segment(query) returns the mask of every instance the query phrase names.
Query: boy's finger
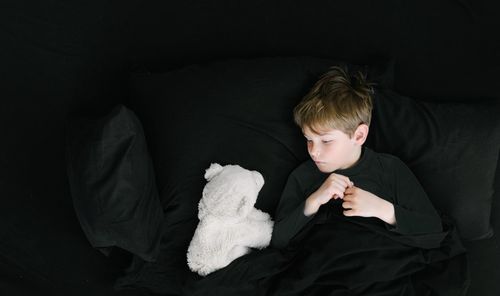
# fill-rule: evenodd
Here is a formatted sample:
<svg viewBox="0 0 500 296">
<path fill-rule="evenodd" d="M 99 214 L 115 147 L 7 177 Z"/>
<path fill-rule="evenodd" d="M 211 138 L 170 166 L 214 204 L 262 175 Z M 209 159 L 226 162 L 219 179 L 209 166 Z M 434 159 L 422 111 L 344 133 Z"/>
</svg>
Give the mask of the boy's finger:
<svg viewBox="0 0 500 296">
<path fill-rule="evenodd" d="M 333 173 L 330 175 L 333 180 L 337 179 L 338 180 L 342 180 L 342 183 L 343 181 L 345 187 L 347 187 L 352 183 L 348 177 L 343 175 Z"/>
<path fill-rule="evenodd" d="M 353 184 L 349 179 L 345 180 L 341 179 L 337 181 L 339 182 L 339 183 L 344 189 L 352 187 L 352 183 Z"/>
<path fill-rule="evenodd" d="M 345 187 L 351 186 L 349 185 L 352 183 L 348 177 L 347 176 L 343 176 L 341 175 L 343 182 L 344 180 Z"/>
<path fill-rule="evenodd" d="M 332 195 L 333 199 L 337 200 L 335 199 L 343 199 L 343 194 L 342 196 L 336 193 L 334 195 L 333 193 L 333 197 Z"/>
<path fill-rule="evenodd" d="M 355 212 L 351 209 L 347 210 L 344 210 L 343 212 L 344 216 L 355 216 Z"/>
<path fill-rule="evenodd" d="M 352 203 L 347 201 L 345 201 L 342 203 L 342 207 L 345 209 L 352 209 Z"/>
<path fill-rule="evenodd" d="M 345 193 L 346 194 L 353 194 L 355 190 L 355 187 L 353 186 L 351 187 L 346 188 Z"/>
</svg>

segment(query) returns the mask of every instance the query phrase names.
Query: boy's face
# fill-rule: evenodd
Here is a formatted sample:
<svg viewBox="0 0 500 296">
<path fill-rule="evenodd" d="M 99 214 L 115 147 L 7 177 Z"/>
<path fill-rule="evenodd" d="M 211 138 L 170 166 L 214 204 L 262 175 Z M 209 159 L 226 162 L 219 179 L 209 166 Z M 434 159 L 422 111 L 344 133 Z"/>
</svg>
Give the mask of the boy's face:
<svg viewBox="0 0 500 296">
<path fill-rule="evenodd" d="M 320 171 L 324 173 L 330 173 L 339 169 L 345 169 L 355 164 L 360 157 L 362 145 L 367 135 L 359 134 L 364 132 L 364 128 L 360 131 L 359 126 L 358 128 L 352 137 L 341 131 L 336 129 L 324 129 L 318 133 L 313 132 L 310 128 L 306 127 L 302 130 L 304 135 L 307 140 L 308 153 Z M 367 125 L 365 129 L 367 134 Z"/>
</svg>

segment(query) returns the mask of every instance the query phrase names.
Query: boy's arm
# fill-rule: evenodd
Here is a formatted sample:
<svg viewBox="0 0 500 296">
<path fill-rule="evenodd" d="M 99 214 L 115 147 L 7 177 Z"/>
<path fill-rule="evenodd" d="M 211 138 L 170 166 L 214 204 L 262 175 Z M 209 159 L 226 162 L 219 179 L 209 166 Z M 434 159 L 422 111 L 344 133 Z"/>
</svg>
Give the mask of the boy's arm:
<svg viewBox="0 0 500 296">
<path fill-rule="evenodd" d="M 407 166 L 398 159 L 392 168 L 387 168 L 392 171 L 393 180 L 388 181 L 393 185 L 394 197 L 393 202 L 384 199 L 370 192 L 364 190 L 355 186 L 346 189 L 345 196 L 343 200 L 344 215 L 349 216 L 376 217 L 387 223 L 389 229 L 402 234 L 419 234 L 441 232 L 442 230 L 441 219 L 416 178 Z"/>
<path fill-rule="evenodd" d="M 303 191 L 300 187 L 295 175 L 292 173 L 288 179 L 283 191 L 276 213 L 274 226 L 271 241 L 271 246 L 278 248 L 282 248 L 288 245 L 289 241 L 312 219 L 313 215 L 309 216 L 304 215 L 305 199 L 304 201 Z"/>
<path fill-rule="evenodd" d="M 304 166 L 291 174 L 284 189 L 277 211 L 271 245 L 278 248 L 286 246 L 293 237 L 307 224 L 322 205 L 332 199 L 343 198 L 345 190 L 353 185 L 349 178 L 345 176 L 333 173 L 328 176 L 317 190 L 311 194 L 304 200 L 307 195 L 300 185 L 298 178 L 299 176 L 309 180 L 310 176 L 305 176 L 304 171 Z"/>
<path fill-rule="evenodd" d="M 394 203 L 395 215 L 397 223 L 393 230 L 403 234 L 419 234 L 441 232 L 442 228 L 441 218 L 421 185 L 410 169 L 400 160 L 395 163 L 394 173 L 395 183 L 395 190 Z"/>
</svg>

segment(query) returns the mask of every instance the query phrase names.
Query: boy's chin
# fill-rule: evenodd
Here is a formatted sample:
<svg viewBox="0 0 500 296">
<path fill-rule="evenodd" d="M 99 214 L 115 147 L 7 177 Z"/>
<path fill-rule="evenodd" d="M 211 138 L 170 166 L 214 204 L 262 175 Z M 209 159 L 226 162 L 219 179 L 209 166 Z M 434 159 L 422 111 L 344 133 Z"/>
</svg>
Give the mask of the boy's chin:
<svg viewBox="0 0 500 296">
<path fill-rule="evenodd" d="M 331 173 L 336 169 L 332 169 L 331 166 L 326 165 L 328 164 L 321 164 L 315 163 L 317 168 L 319 168 L 317 169 L 323 173 Z"/>
</svg>

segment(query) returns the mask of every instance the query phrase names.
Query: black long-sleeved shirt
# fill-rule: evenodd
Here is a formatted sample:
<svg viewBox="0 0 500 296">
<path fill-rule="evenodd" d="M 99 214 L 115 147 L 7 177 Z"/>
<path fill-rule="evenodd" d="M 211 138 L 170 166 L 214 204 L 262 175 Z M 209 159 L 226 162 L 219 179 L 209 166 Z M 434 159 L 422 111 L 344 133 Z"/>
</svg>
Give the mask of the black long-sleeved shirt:
<svg viewBox="0 0 500 296">
<path fill-rule="evenodd" d="M 334 171 L 334 173 L 347 176 L 356 186 L 390 202 L 394 205 L 396 221 L 395 227 L 386 223 L 387 228 L 398 233 L 410 235 L 433 233 L 443 231 L 440 217 L 416 178 L 410 170 L 401 160 L 394 156 L 375 152 L 368 148 L 364 147 L 359 161 L 350 168 Z M 271 243 L 273 247 L 281 248 L 286 246 L 290 241 L 315 215 L 305 216 L 304 211 L 305 201 L 312 193 L 318 189 L 330 174 L 322 173 L 310 159 L 297 167 L 290 175 L 283 191 L 275 216 L 275 223 Z"/>
</svg>

